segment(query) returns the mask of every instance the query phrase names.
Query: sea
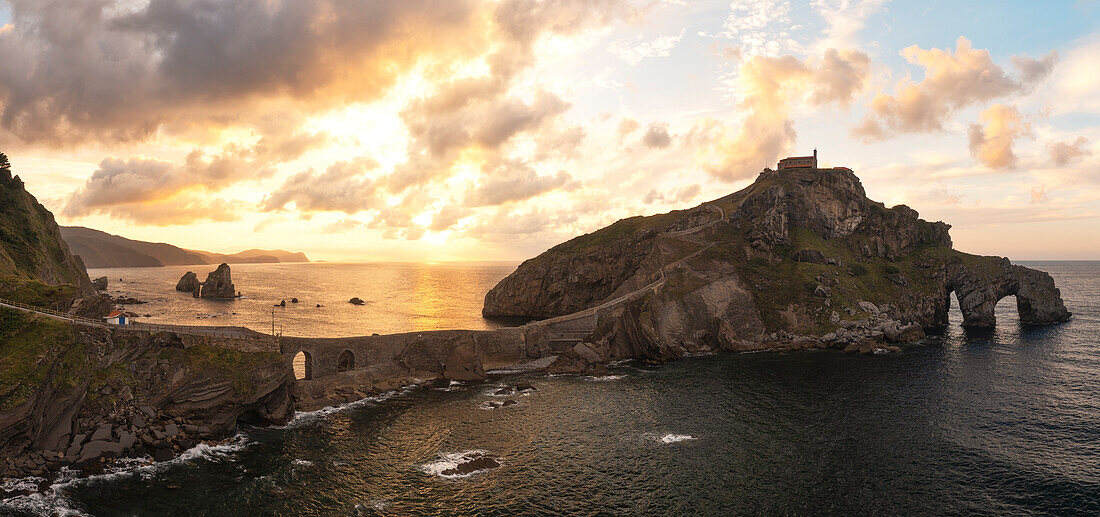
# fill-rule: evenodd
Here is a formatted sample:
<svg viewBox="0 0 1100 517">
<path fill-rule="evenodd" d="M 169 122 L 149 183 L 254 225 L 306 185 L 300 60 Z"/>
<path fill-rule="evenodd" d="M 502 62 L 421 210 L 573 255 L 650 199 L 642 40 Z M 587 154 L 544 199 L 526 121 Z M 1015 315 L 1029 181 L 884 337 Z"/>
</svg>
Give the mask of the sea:
<svg viewBox="0 0 1100 517">
<path fill-rule="evenodd" d="M 1066 323 L 1038 328 L 1019 324 L 1012 297 L 999 303 L 995 330 L 965 331 L 955 306 L 946 334 L 904 347 L 900 353 L 849 356 L 836 351 L 727 353 L 690 358 L 659 366 L 627 362 L 614 365 L 605 376 L 556 376 L 498 372 L 484 382 L 408 388 L 337 407 L 297 414 L 286 427 L 245 429 L 224 444 L 198 446 L 175 460 L 155 465 L 139 460 L 90 478 L 66 473 L 45 492 L 0 501 L 0 513 L 116 516 L 159 515 L 845 515 L 1100 515 L 1100 262 L 1033 262 L 1024 264 L 1052 273 L 1074 318 Z M 447 328 L 491 328 L 505 323 L 480 319 L 483 294 L 516 267 L 509 263 L 374 264 L 315 264 L 233 265 L 233 277 L 243 298 L 227 302 L 196 300 L 173 289 L 186 268 L 112 269 L 90 271 L 111 280 L 109 291 L 149 302 L 132 308 L 150 322 L 239 325 L 270 332 L 273 308 L 276 331 L 301 336 L 347 335 Z M 479 455 L 491 456 L 500 466 L 463 475 L 448 469 Z M 529 383 L 536 389 L 500 395 L 500 388 Z M 359 307 L 346 303 L 354 295 L 369 303 Z M 39 480 L 5 480 L 9 488 Z"/>
</svg>

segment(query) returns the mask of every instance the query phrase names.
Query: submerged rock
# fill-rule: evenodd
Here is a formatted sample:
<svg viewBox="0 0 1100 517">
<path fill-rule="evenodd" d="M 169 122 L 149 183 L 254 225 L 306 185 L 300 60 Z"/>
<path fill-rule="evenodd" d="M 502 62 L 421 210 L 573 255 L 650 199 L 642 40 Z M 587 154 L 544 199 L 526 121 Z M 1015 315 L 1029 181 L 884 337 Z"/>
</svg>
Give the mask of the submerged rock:
<svg viewBox="0 0 1100 517">
<path fill-rule="evenodd" d="M 348 303 L 350 303 L 354 305 L 364 305 L 365 303 L 363 300 L 357 297 L 354 297 L 350 299 Z"/>
<path fill-rule="evenodd" d="M 456 476 L 467 475 L 479 471 L 493 469 L 500 467 L 500 463 L 491 457 L 484 455 L 475 455 L 460 463 L 454 467 L 443 471 L 439 473 L 444 476 Z"/>
</svg>

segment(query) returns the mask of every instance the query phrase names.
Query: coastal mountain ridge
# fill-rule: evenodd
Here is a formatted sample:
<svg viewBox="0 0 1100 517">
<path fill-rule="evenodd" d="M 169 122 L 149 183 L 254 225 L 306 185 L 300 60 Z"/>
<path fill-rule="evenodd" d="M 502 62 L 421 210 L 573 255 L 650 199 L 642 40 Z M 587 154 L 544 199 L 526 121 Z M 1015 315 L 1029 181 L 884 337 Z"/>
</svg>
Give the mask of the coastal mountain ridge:
<svg viewBox="0 0 1100 517">
<path fill-rule="evenodd" d="M 304 253 L 279 250 L 252 249 L 230 254 L 225 254 L 181 248 L 167 243 L 154 243 L 131 239 L 84 227 L 61 227 L 61 235 L 74 254 L 79 256 L 88 268 L 133 267 L 154 267 L 178 265 L 214 265 L 222 263 L 261 263 L 310 262 Z"/>
</svg>

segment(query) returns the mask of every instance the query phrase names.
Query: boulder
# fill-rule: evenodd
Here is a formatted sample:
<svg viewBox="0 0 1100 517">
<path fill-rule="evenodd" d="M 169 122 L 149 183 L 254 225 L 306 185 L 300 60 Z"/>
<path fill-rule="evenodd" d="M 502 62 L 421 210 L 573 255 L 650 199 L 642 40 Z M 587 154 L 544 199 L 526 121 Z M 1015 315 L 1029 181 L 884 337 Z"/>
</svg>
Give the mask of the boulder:
<svg viewBox="0 0 1100 517">
<path fill-rule="evenodd" d="M 221 263 L 216 270 L 208 274 L 206 281 L 203 283 L 200 294 L 200 298 L 223 299 L 231 299 L 236 297 L 236 292 L 235 287 L 232 282 L 230 268 L 227 264 Z"/>
<path fill-rule="evenodd" d="M 892 343 L 909 343 L 917 341 L 923 338 L 925 334 L 922 327 L 916 324 L 900 325 L 896 325 L 885 326 L 884 332 L 886 340 Z"/>
<path fill-rule="evenodd" d="M 93 434 L 90 439 L 91 441 L 110 440 L 112 437 L 112 424 L 104 424 L 97 429 Z"/>
<path fill-rule="evenodd" d="M 467 475 L 477 471 L 497 468 L 500 466 L 499 462 L 488 456 L 482 455 L 472 455 L 454 467 L 440 472 L 444 476 Z"/>
<path fill-rule="evenodd" d="M 877 315 L 880 313 L 880 309 L 874 304 L 870 302 L 864 301 L 859 301 L 858 306 L 864 311 L 873 315 Z"/>
<path fill-rule="evenodd" d="M 200 285 L 196 274 L 191 271 L 187 271 L 179 281 L 177 284 L 176 289 L 178 291 L 191 292 L 195 292 L 199 290 Z"/>
<path fill-rule="evenodd" d="M 357 297 L 354 297 L 350 299 L 348 303 L 350 303 L 354 305 L 364 305 L 365 303 L 363 300 Z"/>
<path fill-rule="evenodd" d="M 581 358 L 587 362 L 593 364 L 602 362 L 602 358 L 595 350 L 585 343 L 578 343 L 573 347 L 573 351 Z"/>
<path fill-rule="evenodd" d="M 122 444 L 116 442 L 100 440 L 102 441 L 92 441 L 85 445 L 81 450 L 78 462 L 84 463 L 100 457 L 112 457 L 120 455 L 124 450 Z"/>
<path fill-rule="evenodd" d="M 106 290 L 108 287 L 108 280 L 106 276 L 100 277 L 92 281 L 93 287 L 98 290 Z"/>
<path fill-rule="evenodd" d="M 817 250 L 809 249 L 803 249 L 796 254 L 794 258 L 796 262 L 801 262 L 819 264 L 826 264 L 826 258 L 823 253 Z"/>
</svg>

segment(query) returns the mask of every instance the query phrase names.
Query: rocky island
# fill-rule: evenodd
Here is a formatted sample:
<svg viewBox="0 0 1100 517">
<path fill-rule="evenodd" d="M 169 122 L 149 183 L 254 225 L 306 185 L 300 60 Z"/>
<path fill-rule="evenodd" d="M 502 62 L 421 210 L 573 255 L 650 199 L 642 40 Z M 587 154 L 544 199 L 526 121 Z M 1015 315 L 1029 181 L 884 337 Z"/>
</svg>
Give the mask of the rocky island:
<svg viewBox="0 0 1100 517">
<path fill-rule="evenodd" d="M 526 262 L 486 294 L 483 315 L 547 318 L 583 311 L 648 288 L 644 295 L 600 311 L 598 328 L 584 341 L 603 361 L 623 358 L 674 359 L 690 352 L 828 347 L 868 352 L 890 344 L 914 341 L 946 327 L 952 292 L 957 298 L 966 326 L 993 326 L 996 302 L 1014 294 L 1022 323 L 1054 324 L 1070 317 L 1049 274 L 1013 264 L 1006 258 L 976 256 L 953 250 L 947 223 L 922 221 L 915 210 L 903 205 L 890 208 L 867 198 L 859 178 L 848 168 L 819 169 L 815 166 L 763 170 L 755 182 L 743 190 L 689 209 L 651 216 L 629 218 L 559 245 Z"/>
</svg>

